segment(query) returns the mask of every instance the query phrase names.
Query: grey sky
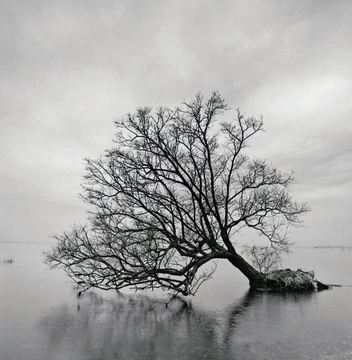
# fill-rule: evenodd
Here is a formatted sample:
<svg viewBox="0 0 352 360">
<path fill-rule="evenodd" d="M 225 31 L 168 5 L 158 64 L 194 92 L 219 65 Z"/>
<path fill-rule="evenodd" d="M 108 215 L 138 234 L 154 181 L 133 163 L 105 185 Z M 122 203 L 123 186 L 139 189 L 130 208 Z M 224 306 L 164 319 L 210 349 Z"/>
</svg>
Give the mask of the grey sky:
<svg viewBox="0 0 352 360">
<path fill-rule="evenodd" d="M 352 1 L 184 1 L 50 1 L 14 1 L 1 0 L 0 5 L 0 117 L 1 125 L 0 148 L 0 241 L 50 241 L 49 235 L 67 229 L 67 225 L 84 220 L 85 206 L 78 198 L 83 167 L 82 157 L 98 157 L 110 144 L 114 133 L 113 120 L 142 105 L 176 105 L 185 100 L 190 100 L 198 90 L 208 95 L 212 89 L 220 91 L 232 108 L 239 107 L 248 114 L 264 115 L 266 132 L 253 142 L 253 152 L 285 170 L 295 169 L 297 183 L 293 189 L 295 198 L 309 202 L 313 211 L 305 217 L 306 228 L 292 231 L 293 239 L 305 245 L 332 244 L 352 245 L 350 233 L 350 214 L 352 206 L 352 127 L 351 123 L 352 97 Z"/>
</svg>

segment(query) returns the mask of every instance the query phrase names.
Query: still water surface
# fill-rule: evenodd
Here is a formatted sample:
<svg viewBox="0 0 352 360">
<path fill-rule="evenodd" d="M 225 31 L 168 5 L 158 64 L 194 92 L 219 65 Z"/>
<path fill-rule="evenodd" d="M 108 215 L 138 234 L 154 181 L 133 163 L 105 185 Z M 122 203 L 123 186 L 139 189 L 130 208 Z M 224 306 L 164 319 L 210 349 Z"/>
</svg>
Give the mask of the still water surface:
<svg viewBox="0 0 352 360">
<path fill-rule="evenodd" d="M 51 271 L 43 264 L 42 251 L 48 247 L 44 244 L 14 243 L 0 243 L 0 261 L 13 259 L 13 263 L 0 263 L 0 360 L 44 360 L 176 359 L 352 359 L 352 287 L 343 287 L 318 293 L 289 295 L 248 293 L 246 279 L 227 263 L 219 263 L 216 274 L 187 305 L 177 299 L 166 309 L 165 304 L 166 299 L 157 294 L 151 296 L 131 294 L 119 295 L 93 292 L 77 299 L 71 282 L 61 272 Z M 314 269 L 319 279 L 328 283 L 352 285 L 352 251 L 336 249 L 298 249 L 287 260 L 286 265 L 293 268 Z"/>
</svg>

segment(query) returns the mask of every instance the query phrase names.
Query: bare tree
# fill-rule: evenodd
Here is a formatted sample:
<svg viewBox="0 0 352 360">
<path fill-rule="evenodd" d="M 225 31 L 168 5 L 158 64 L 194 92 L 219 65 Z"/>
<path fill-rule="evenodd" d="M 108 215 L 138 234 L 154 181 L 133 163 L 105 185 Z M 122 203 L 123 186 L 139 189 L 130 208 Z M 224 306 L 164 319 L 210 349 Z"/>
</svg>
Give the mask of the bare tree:
<svg viewBox="0 0 352 360">
<path fill-rule="evenodd" d="M 242 248 L 243 248 L 242 254 L 246 255 L 247 260 L 258 270 L 262 273 L 265 274 L 278 269 L 278 267 L 282 265 L 282 255 L 288 253 L 288 249 L 278 248 L 273 247 L 269 245 L 264 246 L 244 244 Z"/>
<path fill-rule="evenodd" d="M 215 268 L 213 260 L 226 259 L 247 277 L 251 287 L 257 287 L 264 275 L 256 269 L 236 250 L 235 241 L 239 231 L 245 227 L 257 232 L 270 247 L 278 252 L 289 248 L 290 244 L 286 237 L 287 225 L 300 225 L 300 215 L 307 211 L 306 205 L 293 201 L 287 189 L 293 180 L 292 174 L 282 173 L 265 161 L 249 158 L 244 152 L 249 139 L 263 129 L 262 119 L 245 117 L 238 109 L 234 119 L 226 120 L 224 115 L 229 109 L 223 98 L 215 91 L 206 101 L 201 94 L 196 95 L 194 100 L 174 109 L 162 108 L 154 112 L 149 108 L 141 108 L 116 122 L 117 132 L 113 147 L 97 160 L 86 159 L 86 169 L 83 200 L 94 206 L 89 216 L 89 226 L 76 226 L 71 231 L 56 237 L 59 243 L 46 254 L 46 261 L 53 267 L 60 267 L 85 290 L 91 287 L 106 289 L 120 289 L 126 287 L 141 289 L 158 287 L 175 291 L 184 295 L 194 294 L 202 283 L 211 276 Z"/>
</svg>

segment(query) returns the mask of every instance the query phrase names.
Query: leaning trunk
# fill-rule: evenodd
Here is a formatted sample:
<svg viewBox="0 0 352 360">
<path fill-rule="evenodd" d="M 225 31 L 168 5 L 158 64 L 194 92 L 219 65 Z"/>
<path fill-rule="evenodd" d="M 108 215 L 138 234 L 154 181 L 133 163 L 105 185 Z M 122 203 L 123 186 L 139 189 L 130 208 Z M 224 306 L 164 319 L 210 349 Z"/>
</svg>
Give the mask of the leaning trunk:
<svg viewBox="0 0 352 360">
<path fill-rule="evenodd" d="M 233 265 L 245 275 L 249 281 L 250 287 L 252 289 L 254 289 L 261 285 L 262 282 L 264 278 L 264 275 L 257 270 L 251 265 L 241 256 L 236 253 L 231 255 L 228 259 L 232 265 Z"/>
<path fill-rule="evenodd" d="M 248 278 L 250 287 L 252 290 L 273 291 L 287 291 L 291 292 L 296 291 L 308 291 L 330 289 L 328 285 L 322 283 L 315 279 L 314 272 L 304 271 L 299 269 L 294 271 L 290 269 L 278 270 L 264 274 L 258 271 L 242 257 L 236 253 L 227 258 L 228 260 Z"/>
</svg>

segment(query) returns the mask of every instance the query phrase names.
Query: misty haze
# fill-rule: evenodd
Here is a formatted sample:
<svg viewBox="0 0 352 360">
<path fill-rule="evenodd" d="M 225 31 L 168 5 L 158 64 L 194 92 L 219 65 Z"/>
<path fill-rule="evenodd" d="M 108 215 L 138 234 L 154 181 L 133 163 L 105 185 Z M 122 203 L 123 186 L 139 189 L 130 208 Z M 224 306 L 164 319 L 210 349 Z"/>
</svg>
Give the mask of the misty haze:
<svg viewBox="0 0 352 360">
<path fill-rule="evenodd" d="M 349 2 L 305 1 L 286 2 L 264 1 L 122 1 L 0 1 L 0 103 L 1 124 L 0 147 L 0 360 L 108 359 L 352 359 L 352 243 L 349 224 L 352 205 L 352 138 L 351 113 L 352 83 L 350 46 L 352 6 Z"/>
</svg>

